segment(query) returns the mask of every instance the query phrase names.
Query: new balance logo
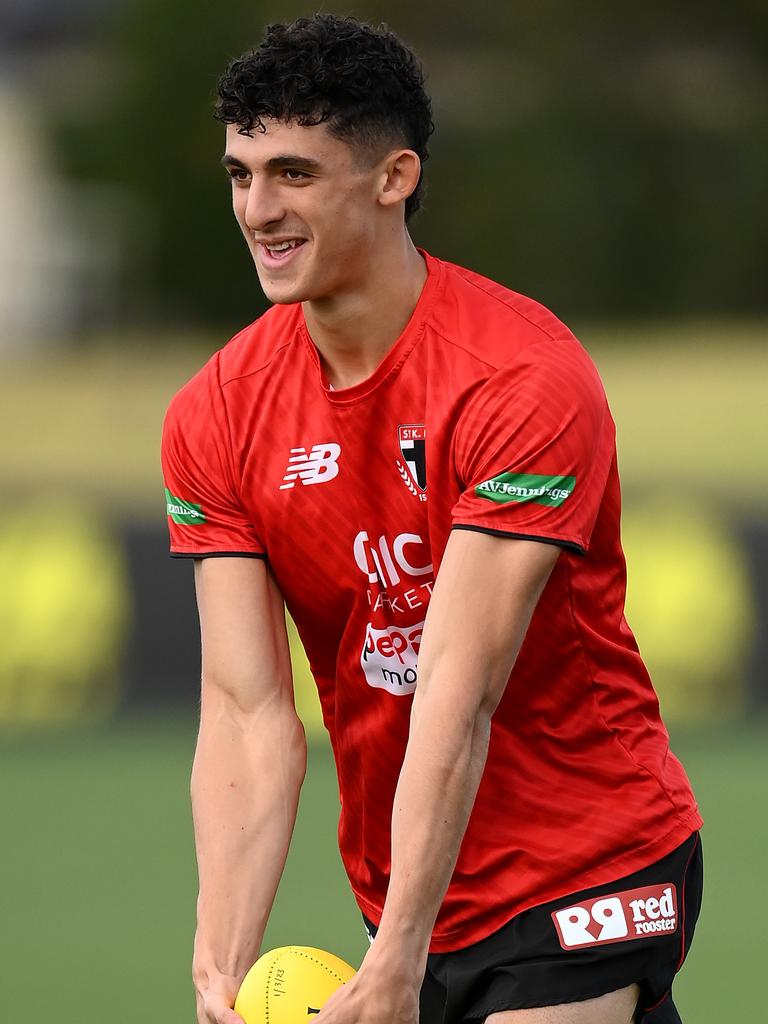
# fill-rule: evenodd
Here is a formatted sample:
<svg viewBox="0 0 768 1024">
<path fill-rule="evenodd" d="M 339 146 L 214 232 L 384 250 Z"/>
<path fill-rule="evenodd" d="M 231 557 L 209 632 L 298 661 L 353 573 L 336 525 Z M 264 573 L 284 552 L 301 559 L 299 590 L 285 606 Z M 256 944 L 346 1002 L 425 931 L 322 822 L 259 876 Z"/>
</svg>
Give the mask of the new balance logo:
<svg viewBox="0 0 768 1024">
<path fill-rule="evenodd" d="M 305 447 L 300 447 L 291 449 L 287 468 L 280 489 L 286 489 L 293 488 L 298 479 L 305 485 L 324 483 L 329 482 L 337 476 L 339 471 L 338 462 L 341 452 L 340 446 L 335 443 L 315 444 L 308 453 Z"/>
</svg>

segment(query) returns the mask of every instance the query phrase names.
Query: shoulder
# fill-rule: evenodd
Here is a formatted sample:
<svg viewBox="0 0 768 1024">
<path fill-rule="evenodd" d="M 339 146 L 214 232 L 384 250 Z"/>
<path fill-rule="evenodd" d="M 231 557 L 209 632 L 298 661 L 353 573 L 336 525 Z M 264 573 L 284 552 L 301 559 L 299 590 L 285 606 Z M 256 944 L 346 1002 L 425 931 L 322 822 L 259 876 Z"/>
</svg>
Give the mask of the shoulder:
<svg viewBox="0 0 768 1024">
<path fill-rule="evenodd" d="M 234 381 L 266 372 L 295 339 L 300 319 L 300 305 L 272 307 L 259 318 L 239 331 L 226 345 L 214 353 L 203 366 L 174 396 L 168 408 L 167 421 L 191 415 L 195 416 L 204 408 L 221 403 L 226 386 Z"/>
<path fill-rule="evenodd" d="M 433 325 L 444 341 L 496 369 L 515 362 L 534 346 L 543 358 L 550 345 L 552 356 L 569 353 L 572 357 L 590 359 L 572 332 L 554 313 L 541 303 L 470 270 L 448 262 L 439 261 L 443 278 L 440 298 L 433 311 Z"/>
<path fill-rule="evenodd" d="M 296 339 L 298 329 L 302 319 L 300 303 L 286 305 L 274 305 L 259 318 L 239 332 L 219 353 L 218 369 L 220 385 L 224 387 L 232 381 L 268 370 L 273 363 Z"/>
<path fill-rule="evenodd" d="M 440 346 L 455 367 L 458 355 L 474 385 L 463 410 L 459 425 L 485 428 L 493 419 L 524 421 L 544 428 L 552 421 L 564 422 L 573 417 L 596 428 L 611 418 L 600 374 L 587 351 L 567 325 L 541 303 L 471 271 L 449 263 L 441 263 L 442 287 L 431 318 Z"/>
</svg>

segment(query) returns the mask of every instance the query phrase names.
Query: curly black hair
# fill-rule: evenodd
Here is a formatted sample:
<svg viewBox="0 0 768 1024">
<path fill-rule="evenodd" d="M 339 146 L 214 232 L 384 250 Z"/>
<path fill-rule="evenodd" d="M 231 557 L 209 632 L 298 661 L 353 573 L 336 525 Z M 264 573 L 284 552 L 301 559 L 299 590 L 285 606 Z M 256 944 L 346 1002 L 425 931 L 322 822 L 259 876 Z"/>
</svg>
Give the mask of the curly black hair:
<svg viewBox="0 0 768 1024">
<path fill-rule="evenodd" d="M 262 118 L 271 118 L 307 126 L 326 122 L 330 133 L 349 144 L 377 153 L 386 144 L 403 143 L 416 152 L 423 163 L 428 157 L 428 139 L 434 129 L 430 99 L 425 91 L 423 71 L 414 53 L 384 25 L 374 27 L 353 18 L 321 14 L 287 23 L 267 26 L 261 45 L 231 62 L 219 82 L 215 116 L 224 123 L 237 125 L 243 132 L 266 131 Z M 406 200 L 405 215 L 407 220 L 418 210 L 423 194 L 423 173 L 415 192 Z"/>
</svg>

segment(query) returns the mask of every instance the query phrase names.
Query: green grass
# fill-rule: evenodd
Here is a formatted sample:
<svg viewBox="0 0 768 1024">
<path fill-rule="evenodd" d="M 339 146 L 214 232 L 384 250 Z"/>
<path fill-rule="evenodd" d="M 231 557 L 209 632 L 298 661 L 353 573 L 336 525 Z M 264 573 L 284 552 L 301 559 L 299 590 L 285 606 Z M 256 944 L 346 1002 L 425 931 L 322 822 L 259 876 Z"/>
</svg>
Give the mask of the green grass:
<svg viewBox="0 0 768 1024">
<path fill-rule="evenodd" d="M 188 967 L 193 923 L 195 876 L 186 789 L 195 728 L 189 719 L 159 718 L 121 722 L 103 731 L 51 735 L 34 739 L 6 738 L 0 743 L 0 804 L 3 810 L 0 901 L 0 970 L 3 1020 L 55 1021 L 59 1024 L 120 1024 L 124 1022 L 193 1020 Z M 764 887 L 768 761 L 768 722 L 723 732 L 679 733 L 674 746 L 685 761 L 706 818 L 705 842 L 706 902 L 691 959 L 677 985 L 678 1001 L 687 1024 L 721 1024 L 739 1010 L 739 1019 L 757 1019 L 762 1000 L 763 929 L 758 907 Z M 313 747 L 296 838 L 267 937 L 267 946 L 299 942 L 329 948 L 356 964 L 367 945 L 334 848 L 337 799 L 332 763 L 324 744 Z"/>
</svg>

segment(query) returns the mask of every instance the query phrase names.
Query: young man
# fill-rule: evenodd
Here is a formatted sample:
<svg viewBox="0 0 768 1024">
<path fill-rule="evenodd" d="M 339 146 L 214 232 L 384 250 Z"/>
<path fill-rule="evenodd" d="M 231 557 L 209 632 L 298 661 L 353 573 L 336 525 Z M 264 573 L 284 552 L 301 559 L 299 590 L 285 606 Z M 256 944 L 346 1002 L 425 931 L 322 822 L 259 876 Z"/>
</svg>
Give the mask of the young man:
<svg viewBox="0 0 768 1024">
<path fill-rule="evenodd" d="M 231 177 L 234 211 L 272 308 L 223 348 L 175 398 L 166 419 L 163 454 L 173 555 L 193 558 L 202 633 L 202 712 L 192 785 L 200 884 L 194 966 L 199 1024 L 240 1024 L 232 1006 L 241 978 L 257 956 L 291 836 L 305 764 L 305 741 L 294 709 L 284 601 L 306 646 L 336 758 L 341 796 L 340 847 L 354 893 L 374 941 L 355 978 L 319 1014 L 319 1024 L 451 1024 L 483 1018 L 497 1024 L 676 1022 L 669 988 L 688 947 L 700 899 L 699 816 L 684 772 L 669 750 L 656 699 L 623 613 L 625 582 L 613 424 L 595 367 L 567 328 L 538 303 L 414 248 L 405 223 L 418 206 L 432 115 L 417 60 L 393 34 L 345 19 L 321 15 L 268 29 L 259 49 L 232 63 L 220 83 L 218 117 L 227 124 L 224 166 Z"/>
</svg>

